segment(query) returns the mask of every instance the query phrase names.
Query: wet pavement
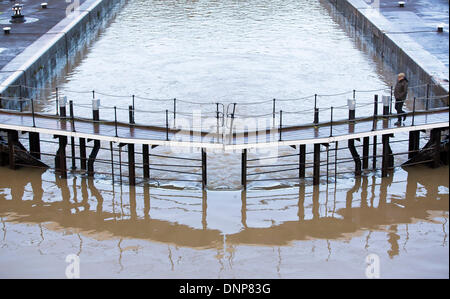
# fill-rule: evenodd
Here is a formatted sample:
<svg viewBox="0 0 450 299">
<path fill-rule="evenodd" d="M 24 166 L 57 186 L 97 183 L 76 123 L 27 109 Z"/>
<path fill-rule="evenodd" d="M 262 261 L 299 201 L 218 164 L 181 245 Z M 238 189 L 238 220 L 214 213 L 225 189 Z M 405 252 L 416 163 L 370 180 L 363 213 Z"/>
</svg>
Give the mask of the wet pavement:
<svg viewBox="0 0 450 299">
<path fill-rule="evenodd" d="M 404 7 L 400 7 L 397 0 L 377 0 L 373 1 L 363 0 L 347 0 L 355 7 L 359 10 L 373 23 L 379 28 L 405 52 L 410 57 L 428 73 L 433 76 L 448 92 L 449 84 L 449 5 L 448 1 L 442 0 L 433 0 L 405 1 Z M 442 23 L 444 28 L 443 32 L 438 32 L 437 27 Z"/>
<path fill-rule="evenodd" d="M 0 37 L 0 81 L 4 81 L 1 69 L 14 58 L 25 50 L 29 46 L 43 36 L 51 33 L 46 33 L 60 21 L 66 17 L 66 10 L 71 3 L 67 3 L 64 1 L 51 1 L 46 9 L 41 8 L 42 0 L 23 0 L 19 2 L 23 5 L 23 14 L 25 17 L 25 23 L 10 23 L 13 2 L 7 1 L 0 2 L 0 27 L 11 27 L 11 34 L 5 35 L 2 30 Z M 80 6 L 87 0 L 80 0 Z"/>
</svg>

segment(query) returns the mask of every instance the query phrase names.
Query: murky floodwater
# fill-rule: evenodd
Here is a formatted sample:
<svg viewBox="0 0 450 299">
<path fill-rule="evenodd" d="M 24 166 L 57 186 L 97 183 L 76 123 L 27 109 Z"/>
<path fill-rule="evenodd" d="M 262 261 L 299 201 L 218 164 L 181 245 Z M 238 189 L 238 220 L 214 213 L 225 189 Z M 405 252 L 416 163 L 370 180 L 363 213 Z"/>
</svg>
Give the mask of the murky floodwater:
<svg viewBox="0 0 450 299">
<path fill-rule="evenodd" d="M 61 181 L 51 171 L 43 172 L 26 169 L 15 171 L 0 167 L 0 220 L 0 277 L 64 277 L 66 255 L 74 253 L 81 257 L 81 277 L 245 277 L 365 277 L 367 254 L 374 253 L 381 258 L 381 277 L 448 277 L 448 167 L 433 169 L 418 167 L 398 170 L 387 178 L 381 179 L 379 173 L 368 173 L 359 179 L 344 175 L 315 189 L 309 184 L 298 186 L 298 181 L 268 181 L 250 184 L 248 193 L 240 190 L 240 153 L 210 153 L 208 157 L 208 192 L 197 191 L 198 183 L 158 183 L 183 187 L 183 190 L 156 188 L 154 182 L 133 188 L 111 184 L 109 176 L 97 176 L 94 181 L 75 175 Z M 330 10 L 321 1 L 155 1 L 133 0 L 128 3 L 76 67 L 58 81 L 59 90 L 78 105 L 90 105 L 91 94 L 72 92 L 95 90 L 103 105 L 125 107 L 131 104 L 131 94 L 160 99 L 173 98 L 199 102 L 247 103 L 275 98 L 284 99 L 299 98 L 317 93 L 322 95 L 357 90 L 383 89 L 390 85 L 393 75 L 367 53 L 358 48 L 358 43 L 349 36 Z M 271 113 L 272 104 L 238 105 L 236 113 L 243 115 Z M 285 111 L 311 109 L 310 99 L 280 102 L 276 108 Z M 171 109 L 172 101 L 135 100 L 141 110 Z M 345 105 L 351 93 L 340 96 L 318 98 L 319 107 Z M 163 124 L 164 115 L 137 112 L 136 121 L 142 123 Z M 179 101 L 177 111 L 190 112 L 199 107 Z M 288 172 L 255 177 L 263 180 L 290 176 Z M 51 94 L 41 110 L 54 111 L 54 99 Z M 406 152 L 407 143 L 392 143 L 393 152 Z M 90 110 L 76 105 L 76 115 L 91 116 Z M 370 100 L 374 94 L 361 92 L 356 95 L 361 101 Z M 54 152 L 55 144 L 42 144 L 42 151 Z M 371 106 L 357 108 L 357 115 L 371 112 Z M 156 170 L 152 175 L 164 179 L 174 177 Z M 152 153 L 169 154 L 171 149 L 155 148 Z M 214 112 L 215 106 L 203 105 L 202 113 Z M 292 148 L 278 148 L 278 154 L 292 154 Z M 350 163 L 339 167 L 341 171 L 351 171 L 354 166 Z M 97 164 L 96 169 L 110 172 L 109 165 Z M 261 186 L 289 188 L 269 190 L 255 190 Z M 298 157 L 284 159 L 285 163 L 297 163 Z M 109 159 L 109 151 L 100 152 L 100 158 Z M 101 113 L 102 118 L 112 114 L 106 107 Z M 286 117 L 285 122 L 296 122 L 298 117 Z M 336 114 L 346 118 L 348 112 L 344 109 Z M 127 119 L 126 111 L 119 111 L 119 118 Z M 396 165 L 405 160 L 406 156 L 397 156 Z M 399 133 L 394 139 L 401 140 L 406 137 Z M 43 159 L 53 165 L 52 156 Z M 126 97 L 105 96 L 98 92 Z M 151 163 L 166 162 L 155 158 Z M 345 158 L 349 153 L 340 153 L 339 157 Z M 192 178 L 188 174 L 176 178 Z"/>
<path fill-rule="evenodd" d="M 378 175 L 343 180 L 314 190 L 311 186 L 278 190 L 241 192 L 237 191 L 179 191 L 142 187 L 113 186 L 108 182 L 75 177 L 64 180 L 56 179 L 51 173 L 25 170 L 12 171 L 3 168 L 0 198 L 0 277 L 64 277 L 67 254 L 78 254 L 81 261 L 81 277 L 157 277 L 224 278 L 365 277 L 366 255 L 374 253 L 380 257 L 381 277 L 448 277 L 448 166 L 437 169 L 416 168 L 405 171 L 400 169 L 388 178 L 380 179 Z M 422 176 L 425 170 L 434 180 Z"/>
</svg>

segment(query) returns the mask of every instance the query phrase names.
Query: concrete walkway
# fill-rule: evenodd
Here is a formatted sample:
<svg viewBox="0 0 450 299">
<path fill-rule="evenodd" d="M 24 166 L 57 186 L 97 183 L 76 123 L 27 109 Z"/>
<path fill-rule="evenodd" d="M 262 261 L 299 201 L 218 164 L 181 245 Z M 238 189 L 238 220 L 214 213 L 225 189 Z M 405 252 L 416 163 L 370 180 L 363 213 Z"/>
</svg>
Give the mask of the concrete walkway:
<svg viewBox="0 0 450 299">
<path fill-rule="evenodd" d="M 41 9 L 42 0 L 23 0 L 17 2 L 23 4 L 23 14 L 25 15 L 26 23 L 9 23 L 12 12 L 12 7 L 15 2 L 7 1 L 0 1 L 0 28 L 7 27 L 11 27 L 11 34 L 5 35 L 2 30 L 0 34 L 0 74 L 4 66 L 42 36 L 46 34 L 49 30 L 66 17 L 66 9 L 72 4 L 64 1 L 48 1 L 48 9 Z M 80 6 L 87 0 L 79 0 Z"/>
<path fill-rule="evenodd" d="M 346 0 L 356 8 L 377 27 L 384 32 L 393 41 L 414 61 L 438 82 L 448 91 L 449 75 L 449 4 L 448 0 L 404 0 L 406 6 L 400 7 L 397 0 Z M 437 26 L 444 23 L 444 32 L 441 33 L 437 32 Z"/>
<path fill-rule="evenodd" d="M 397 3 L 399 1 L 389 0 L 382 0 L 380 4 L 380 11 L 384 17 L 388 19 L 393 24 L 393 28 L 400 32 L 412 32 L 410 33 L 403 33 L 415 41 L 431 54 L 437 58 L 448 68 L 449 66 L 449 0 L 414 0 L 405 1 L 405 8 L 400 8 Z M 444 33 L 436 33 L 437 25 L 442 23 L 444 24 Z"/>
</svg>

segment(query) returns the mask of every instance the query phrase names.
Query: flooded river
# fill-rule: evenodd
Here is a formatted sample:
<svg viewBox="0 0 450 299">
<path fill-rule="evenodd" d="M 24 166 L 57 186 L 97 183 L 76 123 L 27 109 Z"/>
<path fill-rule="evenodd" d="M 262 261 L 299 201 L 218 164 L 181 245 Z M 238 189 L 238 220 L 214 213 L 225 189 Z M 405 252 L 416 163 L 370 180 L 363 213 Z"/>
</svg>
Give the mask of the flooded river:
<svg viewBox="0 0 450 299">
<path fill-rule="evenodd" d="M 263 278 L 365 277 L 367 255 L 376 254 L 380 260 L 380 277 L 385 278 L 448 277 L 448 179 L 449 167 L 434 169 L 423 167 L 398 168 L 387 178 L 381 178 L 379 172 L 368 172 L 359 178 L 343 174 L 314 188 L 309 180 L 303 183 L 276 180 L 277 175 L 258 176 L 264 183 L 250 183 L 248 192 L 240 190 L 240 153 L 209 153 L 208 190 L 200 192 L 198 183 L 157 182 L 141 183 L 134 187 L 111 183 L 111 177 L 98 175 L 93 181 L 74 173 L 62 181 L 51 171 L 0 168 L 0 277 L 65 277 L 66 256 L 73 253 L 80 257 L 82 277 Z M 215 105 L 197 106 L 188 102 L 238 104 L 236 113 L 242 115 L 271 113 L 272 103 L 249 105 L 249 103 L 273 99 L 297 99 L 317 94 L 319 107 L 344 106 L 355 88 L 357 101 L 370 101 L 374 95 L 365 91 L 376 90 L 379 95 L 387 94 L 395 76 L 369 53 L 325 1 L 156 1 L 130 0 L 75 65 L 48 86 L 58 86 L 61 94 L 74 101 L 77 115 L 90 117 L 91 91 L 95 89 L 104 106 L 126 107 L 131 104 L 131 95 L 167 101 L 153 101 L 136 98 L 136 105 L 142 110 L 172 109 L 172 98 L 181 99 L 177 111 L 189 113 L 197 108 L 206 114 L 214 111 Z M 312 109 L 312 97 L 303 100 L 281 101 L 276 108 L 287 112 Z M 136 122 L 162 125 L 165 114 L 137 113 Z M 54 111 L 55 93 L 46 96 L 39 110 Z M 392 143 L 393 152 L 406 152 L 407 142 Z M 371 113 L 373 107 L 360 106 L 356 115 Z M 171 149 L 158 148 L 151 150 L 156 154 L 169 154 Z M 278 154 L 292 154 L 292 148 L 278 148 Z M 347 118 L 347 110 L 336 111 L 336 118 Z M 355 166 L 350 163 L 341 167 L 342 172 L 351 171 Z M 111 110 L 100 110 L 100 118 L 110 116 Z M 152 172 L 158 178 L 169 179 L 166 173 Z M 299 117 L 287 115 L 286 122 L 295 122 Z M 42 150 L 55 148 L 55 144 L 42 144 Z M 128 112 L 119 110 L 119 117 L 126 120 Z M 396 166 L 407 158 L 397 156 Z M 284 161 L 296 163 L 298 156 Z M 52 156 L 43 159 L 53 165 Z M 399 140 L 407 138 L 399 134 L 394 137 Z M 100 157 L 110 157 L 106 150 Z M 110 169 L 99 164 L 96 169 Z M 198 157 L 198 152 L 187 156 Z M 189 178 L 188 174 L 176 178 Z"/>
</svg>

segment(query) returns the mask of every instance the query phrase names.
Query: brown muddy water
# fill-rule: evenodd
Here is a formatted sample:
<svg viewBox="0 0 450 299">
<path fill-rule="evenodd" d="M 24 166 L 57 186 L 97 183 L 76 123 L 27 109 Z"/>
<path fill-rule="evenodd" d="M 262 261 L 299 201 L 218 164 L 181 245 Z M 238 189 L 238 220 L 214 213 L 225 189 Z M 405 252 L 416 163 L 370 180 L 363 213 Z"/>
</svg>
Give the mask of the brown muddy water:
<svg viewBox="0 0 450 299">
<path fill-rule="evenodd" d="M 75 254 L 80 257 L 80 278 L 111 278 L 288 278 L 364 278 L 367 265 L 365 259 L 370 253 L 380 256 L 380 278 L 448 278 L 448 170 L 448 166 L 432 170 L 418 166 L 407 171 L 400 169 L 387 178 L 382 179 L 377 175 L 364 176 L 359 179 L 342 179 L 337 184 L 321 185 L 317 190 L 311 186 L 260 191 L 200 191 L 172 190 L 143 186 L 139 187 L 115 186 L 100 180 L 89 180 L 75 176 L 65 180 L 57 179 L 49 172 L 1 169 L 2 181 L 0 187 L 0 277 L 52 277 L 65 278 L 66 255 Z"/>
<path fill-rule="evenodd" d="M 65 277 L 66 255 L 75 254 L 80 257 L 81 278 L 365 278 L 368 254 L 380 257 L 380 278 L 449 278 L 448 228 L 449 168 L 399 167 L 387 178 L 381 178 L 379 172 L 366 172 L 361 178 L 353 178 L 351 174 L 341 175 L 314 188 L 308 179 L 302 184 L 277 180 L 278 175 L 259 176 L 258 179 L 274 179 L 260 183 L 251 183 L 247 192 L 240 190 L 240 153 L 210 153 L 208 157 L 208 190 L 201 191 L 198 184 L 153 181 L 133 187 L 112 183 L 108 175 L 97 175 L 93 181 L 72 172 L 67 180 L 61 180 L 51 171 L 0 168 L 0 277 Z M 76 65 L 49 84 L 78 105 L 90 105 L 90 94 L 74 92 L 96 89 L 107 94 L 137 94 L 149 97 L 184 99 L 190 101 L 249 102 L 275 98 L 296 98 L 316 93 L 322 94 L 339 93 L 354 89 L 363 90 L 381 89 L 379 95 L 386 94 L 395 76 L 366 50 L 325 1 L 154 1 L 132 0 L 127 4 Z M 271 105 L 238 106 L 239 114 L 271 112 Z M 349 96 L 319 97 L 319 106 L 344 104 Z M 54 93 L 43 94 L 41 111 L 55 111 Z M 102 96 L 103 105 L 129 106 L 129 99 Z M 284 102 L 283 110 L 311 108 L 311 101 Z M 407 142 L 392 143 L 393 152 L 406 152 Z M 138 102 L 139 108 L 153 110 L 161 103 Z M 44 143 L 41 149 L 46 152 L 56 152 L 55 144 Z M 91 116 L 90 109 L 76 108 L 77 115 Z M 149 115 L 137 114 L 136 122 L 147 122 Z M 110 172 L 109 165 L 97 164 L 96 170 Z M 170 155 L 170 149 L 156 148 L 154 153 Z M 291 148 L 278 148 L 278 154 L 292 154 Z M 342 172 L 352 171 L 354 165 L 340 165 Z M 356 98 L 371 99 L 374 95 L 360 93 Z M 397 134 L 393 140 L 405 140 L 408 134 Z M 356 113 L 368 113 L 373 108 L 361 107 Z M 396 156 L 396 166 L 406 160 L 404 156 Z M 190 111 L 195 108 L 185 103 L 181 111 Z M 98 156 L 108 160 L 110 153 L 106 150 Z M 157 177 L 167 179 L 164 173 L 151 172 Z M 44 161 L 53 165 L 52 157 L 45 157 Z M 286 162 L 297 163 L 297 156 Z M 101 117 L 110 113 L 106 110 L 100 112 Z M 157 114 L 151 121 L 160 122 Z"/>
</svg>

